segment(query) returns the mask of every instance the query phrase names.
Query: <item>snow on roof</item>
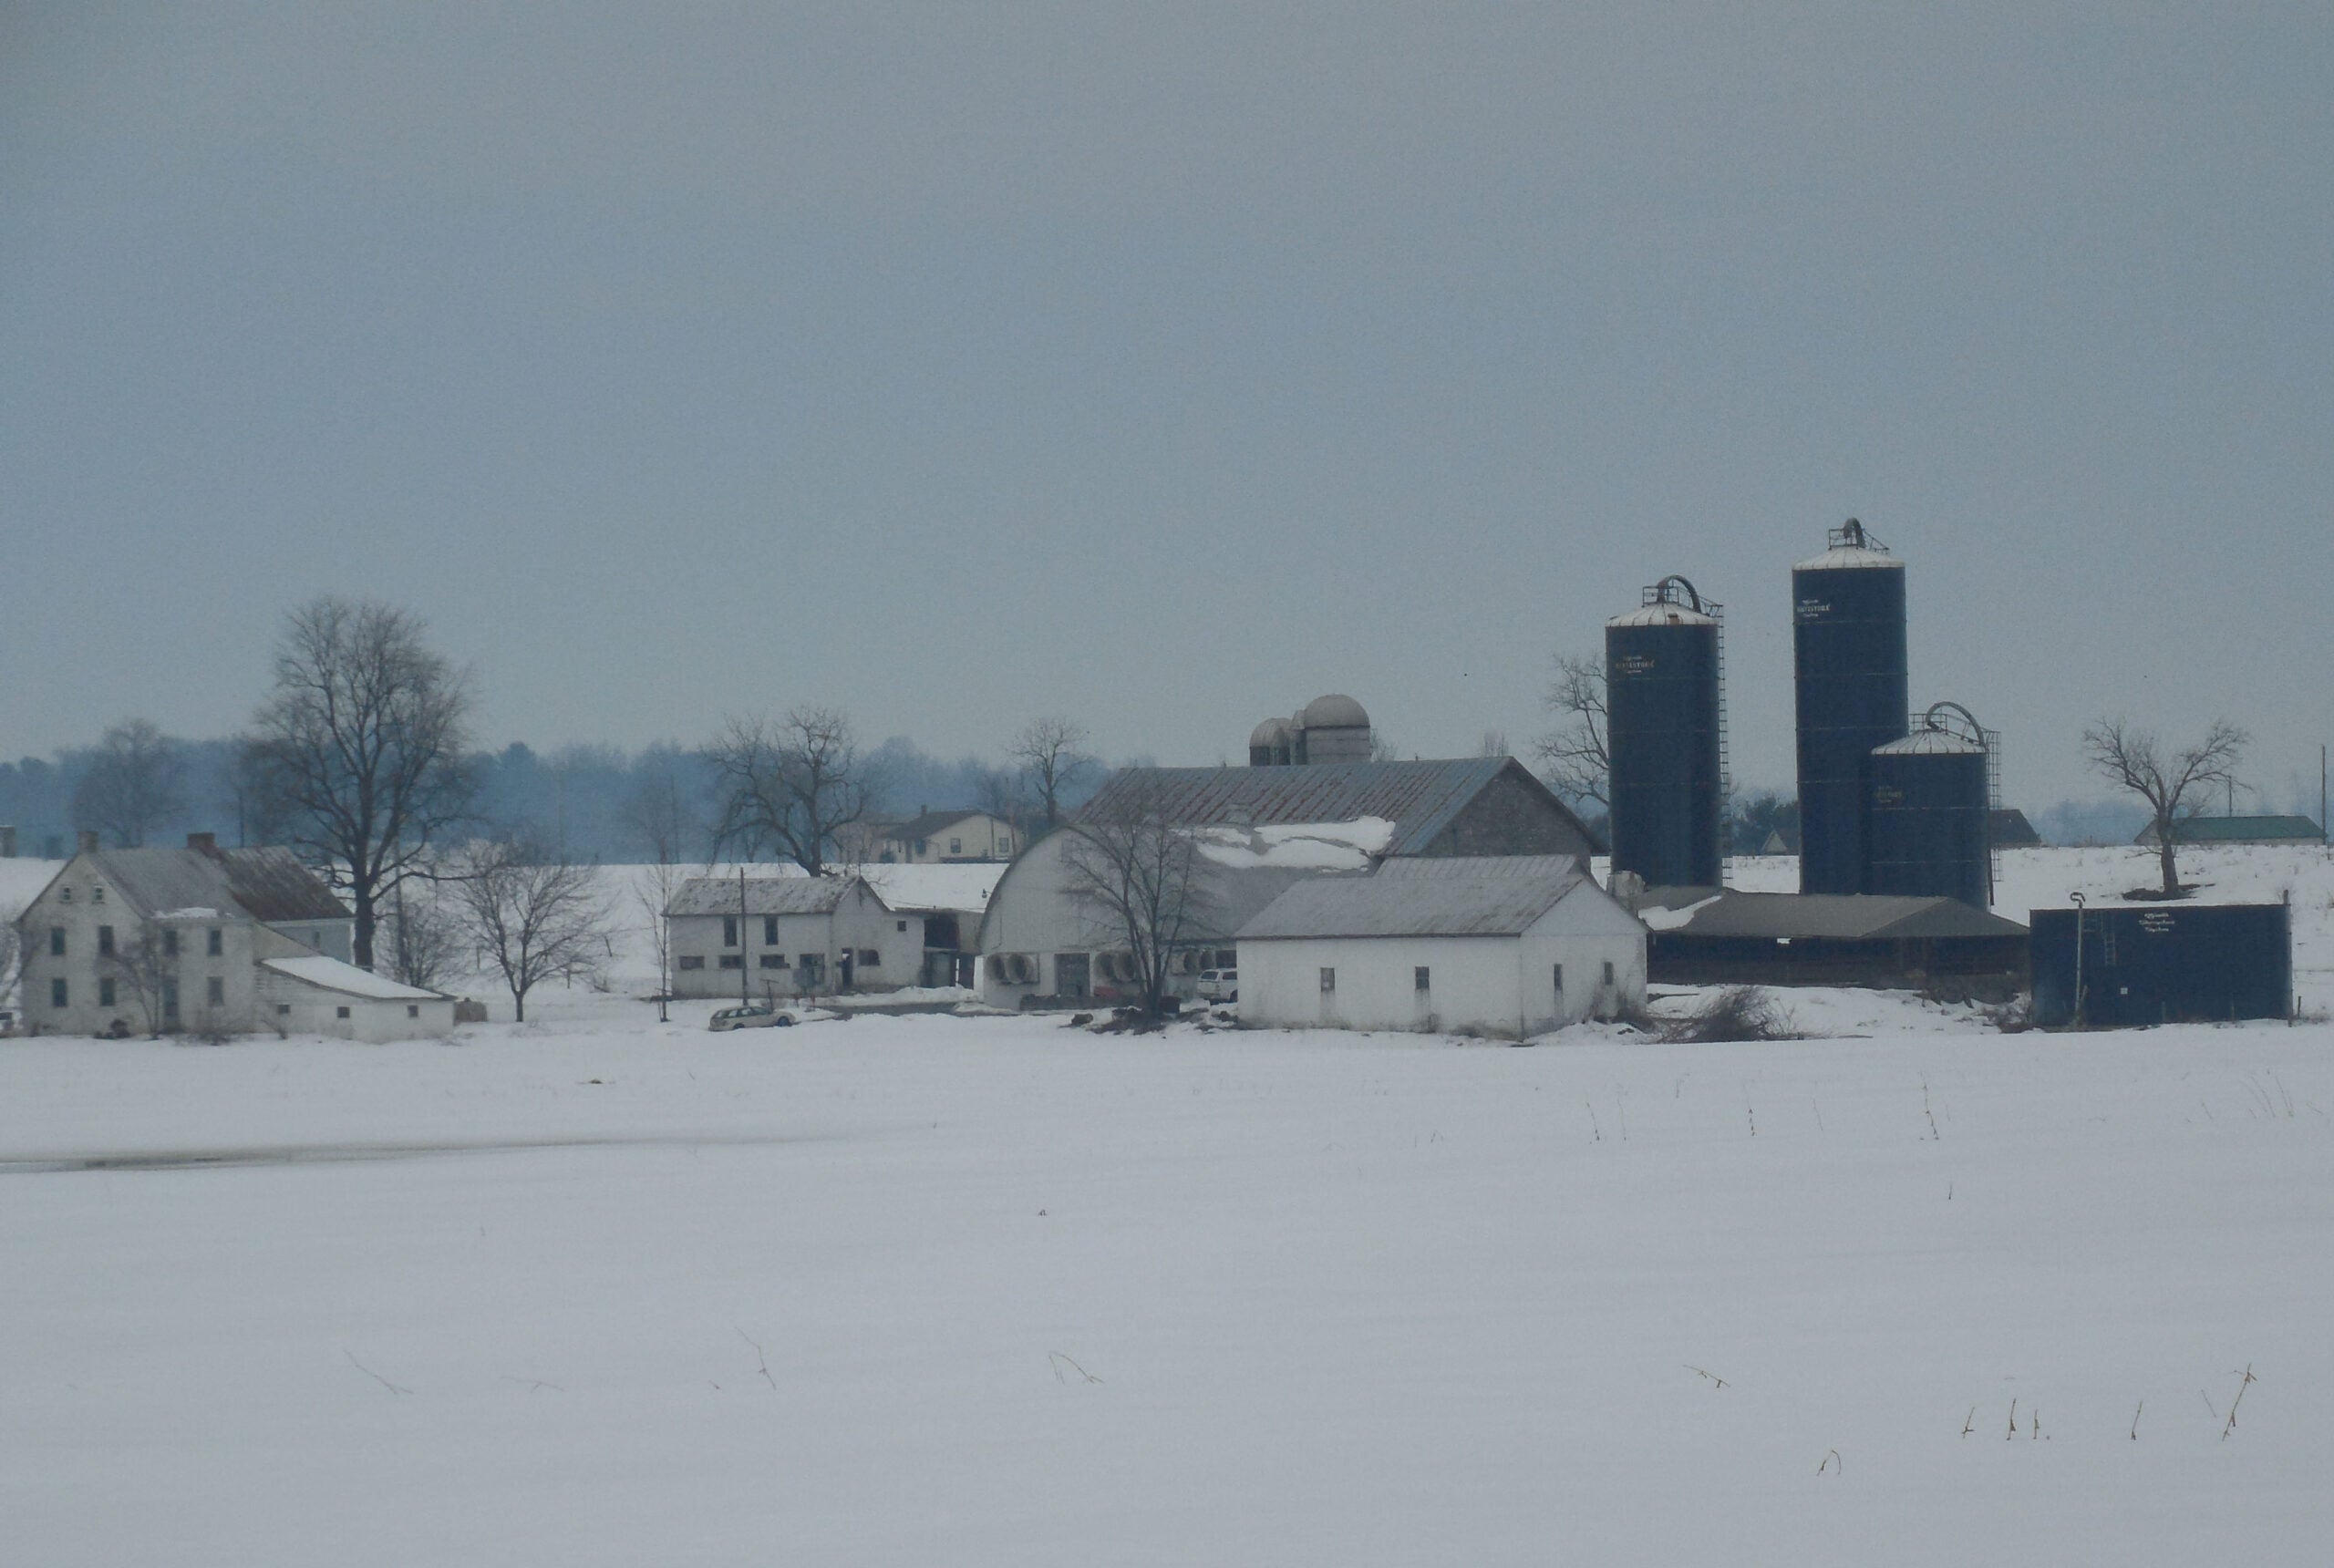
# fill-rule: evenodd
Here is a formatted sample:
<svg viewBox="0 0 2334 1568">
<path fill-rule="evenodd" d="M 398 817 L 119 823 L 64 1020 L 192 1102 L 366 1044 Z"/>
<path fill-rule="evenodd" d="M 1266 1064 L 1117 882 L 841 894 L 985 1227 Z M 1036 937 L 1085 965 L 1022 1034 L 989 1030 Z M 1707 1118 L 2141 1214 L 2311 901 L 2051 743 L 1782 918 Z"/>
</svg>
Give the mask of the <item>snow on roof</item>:
<svg viewBox="0 0 2334 1568">
<path fill-rule="evenodd" d="M 1368 868 L 1373 856 L 1382 855 L 1392 841 L 1396 824 L 1381 817 L 1365 816 L 1340 822 L 1269 824 L 1245 827 L 1225 825 L 1200 827 L 1191 830 L 1200 854 L 1218 864 L 1237 868 L 1285 867 L 1323 870 L 1359 870 Z"/>
<path fill-rule="evenodd" d="M 14 922 L 34 903 L 68 862 L 60 861 L 10 857 L 0 860 L 0 920 Z"/>
<path fill-rule="evenodd" d="M 218 912 L 214 907 L 200 905 L 176 909 L 154 911 L 153 918 L 160 920 L 206 920 L 218 918 Z"/>
<path fill-rule="evenodd" d="M 874 863 L 852 868 L 891 909 L 903 912 L 940 911 L 976 912 L 985 909 L 991 893 L 1008 868 L 1005 862 L 986 861 L 931 864 Z"/>
<path fill-rule="evenodd" d="M 665 910 L 667 916 L 782 915 L 828 913 L 836 908 L 858 878 L 830 876 L 816 878 L 764 874 L 743 877 L 696 877 L 683 883 Z"/>
<path fill-rule="evenodd" d="M 1931 937 L 2023 937 L 2027 930 L 2016 923 L 1950 898 L 1891 895 L 1806 894 L 1726 890 L 1649 888 L 1637 913 L 1650 928 L 1696 938 L 1730 937 L 1874 940 Z M 1662 911 L 1685 917 L 1663 922 Z"/>
<path fill-rule="evenodd" d="M 410 986 L 324 954 L 263 959 L 262 967 L 321 988 L 371 999 L 414 1001 L 444 999 L 439 993 Z"/>
<path fill-rule="evenodd" d="M 1903 569 L 1905 563 L 1900 558 L 1882 551 L 1842 545 L 1829 550 L 1814 557 L 1799 562 L 1792 568 L 1793 572 L 1864 569 Z"/>
</svg>

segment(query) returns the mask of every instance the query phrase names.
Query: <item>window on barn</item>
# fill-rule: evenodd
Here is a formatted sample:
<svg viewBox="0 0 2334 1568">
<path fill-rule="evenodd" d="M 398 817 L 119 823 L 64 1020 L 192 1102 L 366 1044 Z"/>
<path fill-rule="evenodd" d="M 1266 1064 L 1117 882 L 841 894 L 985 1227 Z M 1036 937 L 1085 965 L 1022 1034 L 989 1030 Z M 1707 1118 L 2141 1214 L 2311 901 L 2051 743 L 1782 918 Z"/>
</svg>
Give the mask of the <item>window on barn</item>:
<svg viewBox="0 0 2334 1568">
<path fill-rule="evenodd" d="M 763 916 L 762 930 L 762 940 L 766 945 L 774 945 L 779 942 L 778 917 L 774 915 Z"/>
<path fill-rule="evenodd" d="M 719 959 L 719 967 L 724 970 L 738 970 L 743 968 L 743 958 L 741 954 L 722 954 Z"/>
<path fill-rule="evenodd" d="M 899 933 L 905 933 L 907 929 L 907 923 L 904 920 L 895 921 L 895 931 Z"/>
<path fill-rule="evenodd" d="M 1334 967 L 1321 967 L 1318 971 L 1318 979 L 1319 990 L 1323 993 L 1333 993 L 1336 988 L 1336 971 Z"/>
<path fill-rule="evenodd" d="M 276 1006 L 276 1012 L 279 1016 L 289 1016 L 293 1010 L 292 1006 L 287 1003 L 279 1003 Z"/>
<path fill-rule="evenodd" d="M 1430 990 L 1430 966 L 1414 966 L 1413 978 L 1414 991 L 1423 993 Z"/>
<path fill-rule="evenodd" d="M 1602 964 L 1602 982 L 1608 988 L 1616 984 L 1616 974 L 1614 962 L 1607 960 Z"/>
<path fill-rule="evenodd" d="M 870 967 L 880 966 L 881 961 L 879 950 L 872 948 L 862 948 L 858 951 L 857 963 L 860 967 Z"/>
<path fill-rule="evenodd" d="M 348 1019 L 351 1016 L 350 1006 L 340 1006 L 336 1007 L 336 1017 L 344 1020 Z"/>
<path fill-rule="evenodd" d="M 418 1018 L 419 1015 L 418 1004 L 409 1004 L 407 1008 L 407 1015 L 408 1018 Z"/>
<path fill-rule="evenodd" d="M 66 1008 L 69 1004 L 69 992 L 67 981 L 61 977 L 51 979 L 51 1006 L 56 1008 Z"/>
<path fill-rule="evenodd" d="M 705 965 L 703 955 L 681 955 L 676 962 L 676 967 L 681 970 L 701 970 Z"/>
<path fill-rule="evenodd" d="M 219 976 L 209 976 L 206 983 L 206 1000 L 208 1005 L 213 1007 L 222 1006 L 225 1001 L 223 978 Z"/>
<path fill-rule="evenodd" d="M 804 954 L 798 956 L 799 982 L 805 985 L 816 985 L 823 979 L 824 955 L 816 954 Z"/>
<path fill-rule="evenodd" d="M 214 927 L 208 928 L 206 935 L 206 955 L 215 957 L 223 955 L 223 934 L 222 928 Z"/>
<path fill-rule="evenodd" d="M 962 853 L 962 839 L 952 837 L 949 841 L 949 852 L 953 855 Z"/>
<path fill-rule="evenodd" d="M 108 924 L 98 926 L 98 950 L 100 957 L 110 957 L 116 954 L 116 935 L 114 927 Z"/>
<path fill-rule="evenodd" d="M 738 944 L 738 923 L 737 916 L 724 916 L 722 943 L 724 946 L 735 946 Z"/>
<path fill-rule="evenodd" d="M 1564 967 L 1562 964 L 1553 965 L 1554 990 L 1560 997 L 1565 990 L 1564 978 Z"/>
</svg>

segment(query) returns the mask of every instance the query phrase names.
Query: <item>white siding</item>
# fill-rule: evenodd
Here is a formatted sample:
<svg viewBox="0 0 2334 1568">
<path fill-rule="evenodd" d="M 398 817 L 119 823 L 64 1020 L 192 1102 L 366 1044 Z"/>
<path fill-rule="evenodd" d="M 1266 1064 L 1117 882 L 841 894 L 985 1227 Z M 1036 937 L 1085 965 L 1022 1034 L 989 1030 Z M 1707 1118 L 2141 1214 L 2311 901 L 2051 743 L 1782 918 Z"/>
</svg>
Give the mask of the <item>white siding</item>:
<svg viewBox="0 0 2334 1568">
<path fill-rule="evenodd" d="M 86 856 L 75 859 L 18 923 L 28 949 L 21 992 L 23 1026 L 30 1033 L 81 1035 L 149 1033 L 147 1016 L 120 965 L 107 963 L 99 952 L 99 927 L 112 927 L 118 953 L 126 950 L 148 923 Z M 173 1027 L 191 1032 L 240 1033 L 251 1028 L 255 1013 L 254 923 L 238 910 L 224 910 L 213 916 L 150 923 L 180 933 L 180 954 L 170 971 L 178 985 L 179 1009 Z M 53 982 L 59 978 L 67 985 L 67 1005 L 60 1009 L 52 1004 Z M 60 927 L 66 932 L 64 955 L 51 953 L 51 931 Z M 115 981 L 115 1005 L 102 1004 L 103 982 L 109 977 Z M 218 980 L 223 1000 L 215 1006 L 208 1001 L 211 980 Z M 220 932 L 222 953 L 210 955 L 208 933 Z"/>
<path fill-rule="evenodd" d="M 854 965 L 852 988 L 856 991 L 896 989 L 919 984 L 924 954 L 924 923 L 919 913 L 891 912 L 862 886 L 850 889 L 831 913 L 739 917 L 739 945 L 725 945 L 723 915 L 697 915 L 670 917 L 674 995 L 698 997 L 735 997 L 740 994 L 740 970 L 721 967 L 722 957 L 743 957 L 745 993 L 755 997 L 803 995 L 801 955 L 815 954 L 822 961 L 817 993 L 829 994 L 839 988 L 843 951 L 878 953 L 876 965 Z M 777 942 L 766 941 L 765 919 L 777 921 Z M 784 957 L 785 966 L 764 966 L 764 957 Z M 702 967 L 683 968 L 684 956 L 698 959 Z"/>
</svg>

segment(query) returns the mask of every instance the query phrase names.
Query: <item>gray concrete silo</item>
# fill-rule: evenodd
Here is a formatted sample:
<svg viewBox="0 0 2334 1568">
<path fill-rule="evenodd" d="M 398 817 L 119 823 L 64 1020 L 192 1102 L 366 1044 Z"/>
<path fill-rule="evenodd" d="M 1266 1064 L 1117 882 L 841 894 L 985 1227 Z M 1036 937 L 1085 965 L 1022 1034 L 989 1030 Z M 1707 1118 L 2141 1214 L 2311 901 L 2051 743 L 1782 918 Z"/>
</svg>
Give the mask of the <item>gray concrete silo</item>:
<svg viewBox="0 0 2334 1568">
<path fill-rule="evenodd" d="M 1956 898 L 1980 909 L 1989 907 L 1993 882 L 1989 833 L 1997 752 L 1996 738 L 1957 704 L 1934 705 L 1904 738 L 1883 744 L 1871 753 L 1866 830 L 1871 893 Z"/>
<path fill-rule="evenodd" d="M 1251 767 L 1290 766 L 1292 761 L 1292 743 L 1288 721 L 1271 717 L 1258 725 L 1252 734 L 1249 744 L 1249 759 Z"/>
<path fill-rule="evenodd" d="M 1314 698 L 1296 717 L 1294 759 L 1307 765 L 1347 762 L 1365 762 L 1371 759 L 1373 739 L 1370 720 L 1359 703 L 1348 696 L 1331 694 Z"/>
<path fill-rule="evenodd" d="M 1801 888 L 1806 893 L 1855 893 L 1868 890 L 1864 824 L 1869 764 L 1874 748 L 1905 735 L 1908 692 L 1905 572 L 1902 564 L 1853 520 L 1830 533 L 1825 552 L 1792 569 L 1798 777 L 1802 841 Z"/>
<path fill-rule="evenodd" d="M 1720 822 L 1724 790 L 1720 605 L 1703 601 L 1686 579 L 1674 576 L 1645 590 L 1641 608 L 1606 622 L 1606 643 L 1612 871 L 1634 872 L 1649 886 L 1718 886 L 1721 879 Z"/>
</svg>

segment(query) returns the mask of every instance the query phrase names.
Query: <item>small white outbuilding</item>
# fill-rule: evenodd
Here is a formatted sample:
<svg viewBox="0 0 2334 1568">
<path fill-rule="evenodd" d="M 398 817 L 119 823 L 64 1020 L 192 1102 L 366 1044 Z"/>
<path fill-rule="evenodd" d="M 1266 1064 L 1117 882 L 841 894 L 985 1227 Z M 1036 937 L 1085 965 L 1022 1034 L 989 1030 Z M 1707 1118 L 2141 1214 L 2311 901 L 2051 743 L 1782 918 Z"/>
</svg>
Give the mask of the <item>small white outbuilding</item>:
<svg viewBox="0 0 2334 1568">
<path fill-rule="evenodd" d="M 1243 1023 L 1260 1026 L 1469 1031 L 1520 1039 L 1589 1017 L 1610 1017 L 1646 1000 L 1647 930 L 1571 857 L 1392 859 L 1368 877 L 1322 878 L 1291 885 L 1237 933 L 1239 1013 Z"/>
</svg>

